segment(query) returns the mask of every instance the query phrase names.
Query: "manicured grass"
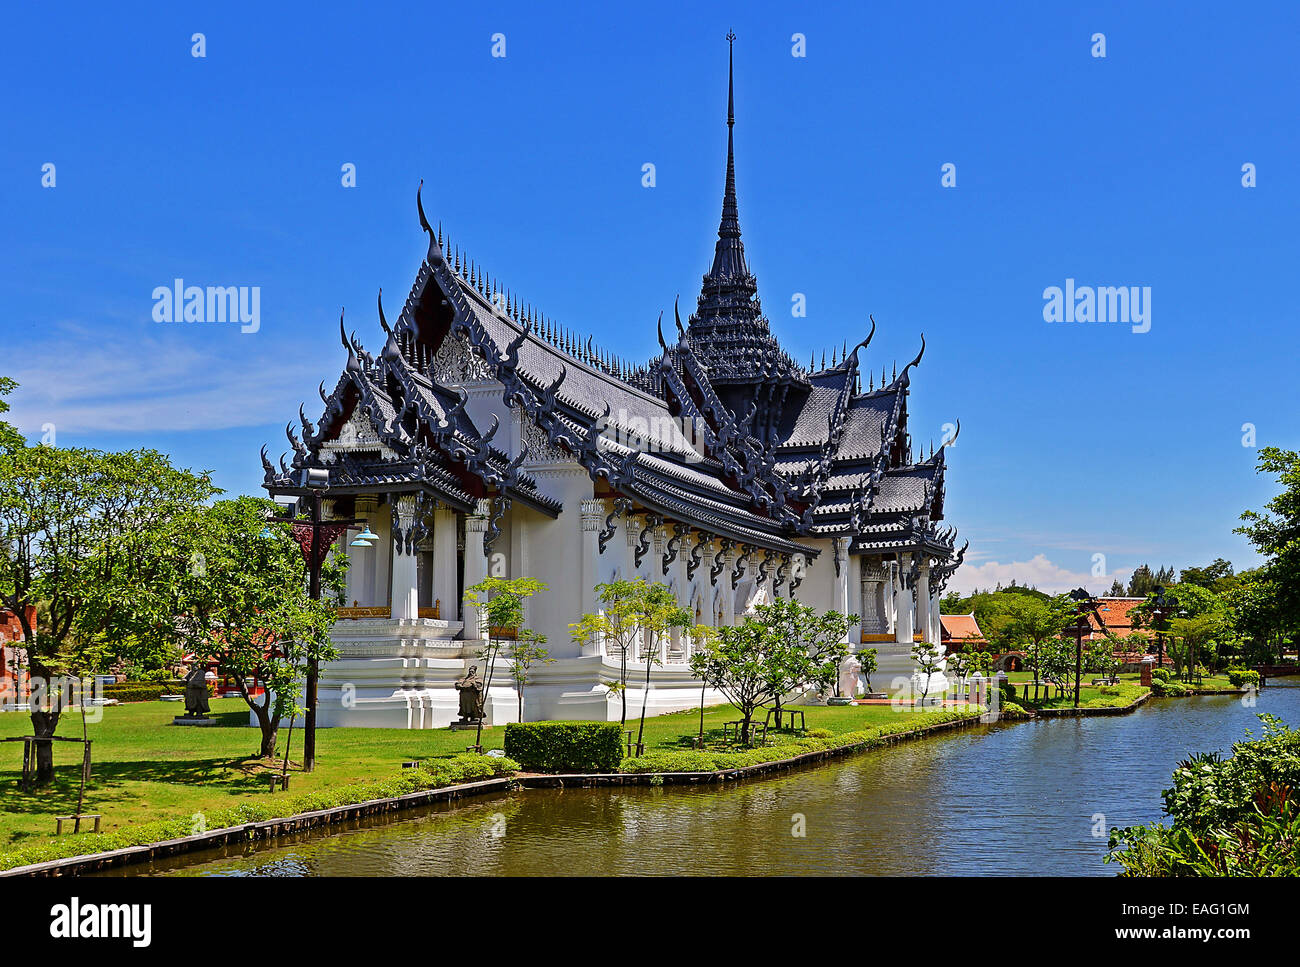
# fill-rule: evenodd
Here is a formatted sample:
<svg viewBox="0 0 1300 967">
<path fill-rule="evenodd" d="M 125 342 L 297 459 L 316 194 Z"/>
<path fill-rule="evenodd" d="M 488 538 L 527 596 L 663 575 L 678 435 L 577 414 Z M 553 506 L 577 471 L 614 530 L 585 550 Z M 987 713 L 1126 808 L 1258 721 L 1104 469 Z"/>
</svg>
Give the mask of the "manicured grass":
<svg viewBox="0 0 1300 967">
<path fill-rule="evenodd" d="M 352 783 L 387 779 L 406 761 L 461 753 L 474 742 L 472 731 L 332 728 L 317 731 L 317 769 L 310 775 L 290 769 L 290 792 L 269 793 L 265 776 L 270 767 L 254 757 L 259 743 L 259 731 L 247 726 L 247 708 L 240 699 L 216 699 L 210 704 L 220 726 L 201 728 L 172 726 L 171 719 L 180 710 L 175 703 L 147 702 L 104 708 L 101 722 L 88 725 L 87 734 L 93 742 L 93 764 L 82 812 L 103 814 L 102 829 L 108 832 L 147 822 L 223 810 L 242 804 L 286 800 Z M 16 789 L 21 767 L 21 743 L 0 743 L 0 849 L 52 838 L 56 816 L 76 811 L 81 747 L 67 743 L 55 743 L 56 779 L 52 786 L 26 794 Z M 836 734 L 867 729 L 923 713 L 887 706 L 803 707 L 809 729 L 827 729 Z M 695 709 L 646 719 L 646 750 L 684 748 L 698 732 L 699 712 Z M 711 747 L 721 748 L 722 722 L 740 718 L 734 707 L 720 706 L 705 710 L 705 731 Z M 0 712 L 0 738 L 31 734 L 30 721 L 26 713 Z M 81 738 L 81 722 L 78 714 L 65 714 L 60 721 L 58 735 Z M 484 749 L 502 748 L 504 727 L 484 729 Z M 302 727 L 293 731 L 292 764 L 301 764 Z M 629 706 L 628 728 L 637 729 L 636 710 Z M 288 730 L 281 730 L 280 746 L 283 750 Z"/>
</svg>

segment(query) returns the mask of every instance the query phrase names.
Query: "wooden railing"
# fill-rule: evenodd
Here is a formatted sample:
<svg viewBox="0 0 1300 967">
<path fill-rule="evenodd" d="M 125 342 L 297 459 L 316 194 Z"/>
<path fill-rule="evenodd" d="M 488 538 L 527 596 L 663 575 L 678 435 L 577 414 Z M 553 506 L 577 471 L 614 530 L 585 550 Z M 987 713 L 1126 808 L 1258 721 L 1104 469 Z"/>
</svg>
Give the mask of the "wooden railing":
<svg viewBox="0 0 1300 967">
<path fill-rule="evenodd" d="M 339 607 L 335 609 L 336 617 L 340 620 L 370 618 L 385 618 L 391 616 L 391 608 L 387 606 L 362 607 L 353 606 L 351 607 Z"/>
</svg>

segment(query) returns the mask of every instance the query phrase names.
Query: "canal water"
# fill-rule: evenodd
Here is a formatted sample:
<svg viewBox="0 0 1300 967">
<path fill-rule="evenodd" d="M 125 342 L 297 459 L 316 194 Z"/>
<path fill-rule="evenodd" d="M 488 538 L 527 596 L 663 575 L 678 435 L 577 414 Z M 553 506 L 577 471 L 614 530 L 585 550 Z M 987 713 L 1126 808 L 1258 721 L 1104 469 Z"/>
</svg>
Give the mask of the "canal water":
<svg viewBox="0 0 1300 967">
<path fill-rule="evenodd" d="M 197 854 L 121 871 L 159 875 L 311 876 L 566 875 L 1009 874 L 1112 875 L 1117 868 L 1103 864 L 1107 839 L 1093 830 L 1160 820 L 1160 794 L 1178 761 L 1192 751 L 1227 750 L 1250 729 L 1261 733 L 1257 712 L 1271 712 L 1300 728 L 1300 679 L 1278 679 L 1261 692 L 1253 709 L 1232 696 L 1156 700 L 1131 715 L 1007 723 L 950 733 L 771 778 L 718 787 L 635 787 L 614 789 L 528 790 L 454 806 L 431 807 L 402 819 L 360 823 L 355 828 Z"/>
</svg>

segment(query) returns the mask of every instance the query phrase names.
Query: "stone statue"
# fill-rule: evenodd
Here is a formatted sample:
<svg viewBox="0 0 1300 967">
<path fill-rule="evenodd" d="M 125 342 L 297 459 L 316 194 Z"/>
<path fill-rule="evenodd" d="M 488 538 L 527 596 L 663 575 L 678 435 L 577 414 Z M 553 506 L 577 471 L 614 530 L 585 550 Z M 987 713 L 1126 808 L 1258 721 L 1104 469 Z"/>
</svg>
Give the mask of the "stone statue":
<svg viewBox="0 0 1300 967">
<path fill-rule="evenodd" d="M 459 714 L 462 721 L 467 722 L 476 721 L 482 717 L 481 711 L 484 692 L 484 682 L 478 674 L 477 666 L 471 666 L 466 676 L 454 683 L 459 695 Z"/>
<path fill-rule="evenodd" d="M 206 677 L 206 667 L 196 664 L 184 679 L 185 685 L 185 697 L 186 717 L 195 718 L 205 718 L 209 710 L 209 695 Z"/>
</svg>

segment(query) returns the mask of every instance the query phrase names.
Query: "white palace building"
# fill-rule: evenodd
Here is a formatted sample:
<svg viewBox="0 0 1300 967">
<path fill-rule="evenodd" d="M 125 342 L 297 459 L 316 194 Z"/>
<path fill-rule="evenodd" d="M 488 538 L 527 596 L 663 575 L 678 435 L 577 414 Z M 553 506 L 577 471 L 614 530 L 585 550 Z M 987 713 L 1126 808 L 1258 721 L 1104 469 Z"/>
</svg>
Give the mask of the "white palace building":
<svg viewBox="0 0 1300 967">
<path fill-rule="evenodd" d="M 315 426 L 300 408 L 301 436 L 289 428 L 293 460 L 274 467 L 263 452 L 265 487 L 273 496 L 306 498 L 305 471 L 327 470 L 326 516 L 364 519 L 381 540 L 369 548 L 340 537 L 335 552 L 351 554 L 347 596 L 332 634 L 341 657 L 321 670 L 318 721 L 322 725 L 442 728 L 457 718 L 456 682 L 477 661 L 483 632 L 462 601 L 464 590 L 488 576 L 538 578 L 549 589 L 527 602 L 526 626 L 545 634 L 552 662 L 534 667 L 525 695 L 525 719 L 618 720 L 621 701 L 606 688 L 621 677 L 618 655 L 572 640 L 569 625 L 597 608 L 596 584 L 639 576 L 668 584 L 700 624 L 729 625 L 757 603 L 785 594 L 816 608 L 861 615 L 849 634 L 854 647 L 878 649 L 881 682 L 913 674 L 911 646 L 920 640 L 940 646 L 939 595 L 963 557 L 943 519 L 946 450 L 915 456 L 908 424 L 908 388 L 925 348 L 899 372 L 872 371 L 866 359 L 872 335 L 804 367 L 782 350 L 761 307 L 742 245 L 735 186 L 731 77 L 724 195 L 716 248 L 693 314 L 667 338 L 660 324 L 658 356 L 629 364 L 525 305 L 429 224 L 416 193 L 428 249 L 395 325 L 378 308 L 383 348 L 374 356 L 339 325 L 347 362 Z M 667 640 L 651 676 L 649 707 L 654 713 L 694 707 L 702 694 L 689 669 L 687 639 Z M 518 699 L 509 674 L 499 667 L 488 698 L 488 723 L 515 721 Z M 640 708 L 644 664 L 629 672 L 628 708 Z"/>
</svg>

